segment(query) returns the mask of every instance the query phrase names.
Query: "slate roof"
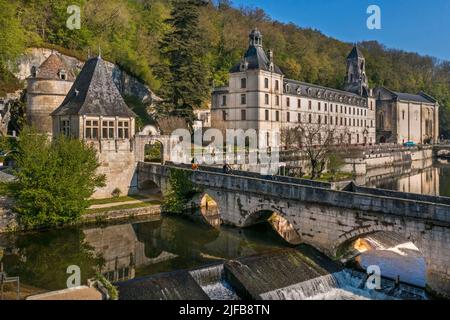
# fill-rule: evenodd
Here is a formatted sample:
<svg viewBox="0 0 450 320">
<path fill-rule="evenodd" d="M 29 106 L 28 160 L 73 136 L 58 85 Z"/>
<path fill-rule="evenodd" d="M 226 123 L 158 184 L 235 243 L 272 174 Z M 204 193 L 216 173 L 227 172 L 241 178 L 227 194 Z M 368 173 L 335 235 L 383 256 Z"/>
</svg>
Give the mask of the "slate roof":
<svg viewBox="0 0 450 320">
<path fill-rule="evenodd" d="M 234 66 L 230 71 L 230 73 L 242 72 L 241 67 L 242 62 L 247 62 L 247 70 L 261 70 L 270 71 L 270 61 L 267 55 L 262 46 L 250 44 L 248 49 L 244 56 L 242 61 Z M 253 30 L 249 37 L 262 37 L 261 33 L 257 30 Z M 280 74 L 284 74 L 278 66 L 274 65 L 274 69 L 273 72 Z"/>
<path fill-rule="evenodd" d="M 434 103 L 437 101 L 436 100 L 429 96 L 423 93 L 415 94 L 397 92 L 393 91 L 393 93 L 397 99 L 404 101 L 408 101 L 424 103 Z"/>
<path fill-rule="evenodd" d="M 66 81 L 74 81 L 75 77 L 74 73 L 68 68 L 62 60 L 58 54 L 52 53 L 41 65 L 38 69 L 36 73 L 36 78 L 44 79 L 61 80 L 60 75 L 60 71 L 63 70 L 66 72 Z"/>
<path fill-rule="evenodd" d="M 327 87 L 322 86 L 299 81 L 289 79 L 285 79 L 284 84 L 284 92 L 288 94 L 294 95 L 298 95 L 300 97 L 305 97 L 318 98 L 323 100 L 327 100 L 331 102 L 342 103 L 349 104 L 362 107 L 367 107 L 367 99 L 364 97 L 354 93 L 349 92 Z"/>
<path fill-rule="evenodd" d="M 108 72 L 104 62 L 100 57 L 90 59 L 86 62 L 83 68 L 62 104 L 52 114 L 52 116 L 79 115 L 122 117 L 136 117 L 135 113 L 129 109 L 113 81 L 111 76 Z"/>
<path fill-rule="evenodd" d="M 347 58 L 347 59 L 364 58 L 363 54 L 362 53 L 359 48 L 355 45 L 350 53 Z"/>
</svg>

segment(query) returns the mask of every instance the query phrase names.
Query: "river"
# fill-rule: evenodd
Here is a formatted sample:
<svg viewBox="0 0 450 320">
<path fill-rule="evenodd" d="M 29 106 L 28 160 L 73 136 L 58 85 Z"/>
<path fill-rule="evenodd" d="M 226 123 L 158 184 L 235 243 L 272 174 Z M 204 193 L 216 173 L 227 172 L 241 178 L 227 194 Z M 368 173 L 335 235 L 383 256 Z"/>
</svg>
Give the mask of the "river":
<svg viewBox="0 0 450 320">
<path fill-rule="evenodd" d="M 112 281 L 119 281 L 183 269 L 190 269 L 220 261 L 238 258 L 289 246 L 272 228 L 269 224 L 262 224 L 246 229 L 239 229 L 227 227 L 214 228 L 206 223 L 195 222 L 179 217 L 165 216 L 148 220 L 115 224 L 66 228 L 39 232 L 0 236 L 0 258 L 8 275 L 19 276 L 22 285 L 32 288 L 37 292 L 62 289 L 66 287 L 68 267 L 74 265 L 80 267 L 83 284 L 99 270 Z M 421 287 L 425 285 L 425 264 L 418 250 L 411 244 L 400 239 L 381 237 L 374 236 L 365 238 L 362 252 L 356 259 L 360 266 L 379 265 L 382 270 L 382 275 L 394 279 L 399 275 L 402 281 Z M 431 168 L 393 179 L 380 181 L 375 187 L 404 191 L 421 191 L 428 194 L 450 196 L 450 166 L 440 164 Z M 347 275 L 334 277 L 333 284 L 340 283 L 338 287 L 329 285 L 330 279 L 322 282 L 325 292 L 317 292 L 306 298 L 329 299 L 354 299 L 358 298 L 379 299 L 387 297 L 367 295 L 357 288 L 353 291 L 347 288 L 355 281 L 360 285 L 360 281 Z M 342 284 L 343 278 L 347 279 L 346 284 Z M 278 296 L 286 296 L 278 292 Z"/>
</svg>

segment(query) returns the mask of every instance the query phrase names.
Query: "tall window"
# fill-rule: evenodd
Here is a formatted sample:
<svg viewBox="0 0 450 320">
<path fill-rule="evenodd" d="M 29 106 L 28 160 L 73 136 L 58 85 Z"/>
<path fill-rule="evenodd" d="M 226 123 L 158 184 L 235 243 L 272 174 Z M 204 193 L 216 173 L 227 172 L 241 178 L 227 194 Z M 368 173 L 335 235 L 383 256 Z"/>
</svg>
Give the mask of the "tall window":
<svg viewBox="0 0 450 320">
<path fill-rule="evenodd" d="M 325 104 L 325 112 L 329 111 L 328 110 L 328 106 L 326 102 Z"/>
<path fill-rule="evenodd" d="M 280 97 L 278 96 L 276 96 L 276 106 L 279 106 L 280 104 Z"/>
<path fill-rule="evenodd" d="M 99 122 L 96 120 L 86 120 L 85 127 L 85 135 L 86 139 L 94 139 L 92 140 L 98 139 Z"/>
<path fill-rule="evenodd" d="M 227 119 L 227 112 L 226 111 L 222 111 L 222 117 L 223 121 L 226 121 Z"/>
<path fill-rule="evenodd" d="M 290 107 L 290 98 L 286 98 L 286 103 L 287 107 Z"/>
<path fill-rule="evenodd" d="M 318 102 L 318 111 L 321 111 L 321 102 Z"/>
<path fill-rule="evenodd" d="M 118 124 L 118 138 L 121 139 L 128 139 L 129 137 L 129 122 L 127 121 L 119 121 Z"/>
<path fill-rule="evenodd" d="M 266 77 L 264 81 L 265 85 L 264 87 L 267 89 L 269 88 L 269 79 L 267 78 Z"/>
<path fill-rule="evenodd" d="M 265 94 L 265 104 L 268 105 L 269 103 L 269 95 L 267 94 Z"/>
<path fill-rule="evenodd" d="M 320 114 L 318 117 L 318 124 L 321 124 L 321 119 L 322 121 Z"/>
<path fill-rule="evenodd" d="M 333 112 L 333 104 L 330 104 L 330 112 Z"/>
<path fill-rule="evenodd" d="M 297 106 L 299 108 L 301 108 L 301 99 L 298 99 Z"/>
<path fill-rule="evenodd" d="M 403 109 L 402 114 L 402 120 L 405 120 L 405 112 Z"/>
<path fill-rule="evenodd" d="M 60 125 L 61 131 L 62 134 L 66 136 L 70 136 L 70 121 L 68 120 L 62 120 Z"/>
<path fill-rule="evenodd" d="M 298 123 L 301 123 L 302 122 L 301 115 L 302 114 L 298 113 Z"/>
<path fill-rule="evenodd" d="M 312 116 L 310 113 L 308 117 L 308 122 L 311 123 L 312 123 Z"/>
<path fill-rule="evenodd" d="M 102 121 L 102 138 L 105 139 L 114 139 L 114 121 Z"/>
<path fill-rule="evenodd" d="M 247 87 L 247 83 L 246 79 L 247 80 L 246 78 L 242 78 L 241 81 L 241 88 L 244 89 Z"/>
<path fill-rule="evenodd" d="M 265 120 L 268 121 L 269 121 L 269 110 L 265 110 Z"/>
<path fill-rule="evenodd" d="M 287 112 L 287 122 L 290 122 L 290 112 Z"/>
<path fill-rule="evenodd" d="M 279 111 L 276 111 L 275 115 L 276 119 L 276 121 L 279 121 Z"/>
<path fill-rule="evenodd" d="M 312 101 L 308 101 L 308 109 L 311 110 L 312 108 Z"/>
<path fill-rule="evenodd" d="M 242 94 L 241 97 L 241 105 L 245 105 L 246 103 L 246 94 Z"/>
<path fill-rule="evenodd" d="M 275 83 L 275 90 L 278 91 L 279 91 L 279 80 L 276 80 Z"/>
<path fill-rule="evenodd" d="M 227 97 L 228 96 L 224 95 L 222 97 L 222 106 L 226 106 L 227 104 Z"/>
<path fill-rule="evenodd" d="M 245 121 L 246 119 L 246 110 L 241 110 L 241 120 Z"/>
</svg>

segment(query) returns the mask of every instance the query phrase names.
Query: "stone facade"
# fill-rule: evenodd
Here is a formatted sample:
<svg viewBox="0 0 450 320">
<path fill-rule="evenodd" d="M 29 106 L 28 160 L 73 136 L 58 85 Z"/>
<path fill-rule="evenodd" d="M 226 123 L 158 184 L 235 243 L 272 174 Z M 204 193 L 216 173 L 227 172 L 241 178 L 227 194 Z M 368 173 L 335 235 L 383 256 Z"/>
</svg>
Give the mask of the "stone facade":
<svg viewBox="0 0 450 320">
<path fill-rule="evenodd" d="M 81 72 L 61 105 L 52 113 L 53 123 L 53 135 L 62 134 L 78 138 L 93 146 L 97 150 L 100 166 L 98 173 L 106 175 L 106 186 L 95 191 L 94 198 L 109 198 L 116 189 L 120 190 L 122 194 L 129 194 L 133 189 L 136 161 L 134 146 L 135 128 L 135 114 L 129 109 L 109 75 L 107 68 L 100 56 L 87 61 Z"/>
<path fill-rule="evenodd" d="M 212 127 L 224 131 L 228 129 L 256 129 L 260 140 L 258 146 L 263 147 L 268 145 L 273 147 L 277 142 L 266 138 L 269 132 L 275 131 L 280 132 L 285 128 L 300 127 L 304 125 L 321 125 L 324 131 L 334 131 L 336 142 L 355 144 L 375 144 L 375 100 L 367 86 L 367 79 L 365 75 L 365 59 L 355 47 L 347 59 L 348 73 L 346 80 L 346 87 L 349 91 L 343 91 L 288 79 L 284 75 L 282 71 L 274 64 L 273 53 L 266 54 L 262 46 L 262 35 L 255 29 L 250 35 L 249 49 L 240 63 L 230 70 L 228 87 L 214 88 L 212 96 Z M 355 55 L 353 51 L 359 54 Z"/>
<path fill-rule="evenodd" d="M 351 185 L 343 191 L 304 185 L 301 181 L 286 183 L 242 176 L 237 172 L 231 175 L 202 171 L 192 172 L 192 181 L 203 188 L 204 192 L 214 199 L 218 206 L 218 212 L 225 223 L 239 227 L 247 227 L 267 219 L 275 212 L 286 219 L 295 229 L 303 242 L 311 245 L 331 256 L 335 256 L 340 246 L 365 235 L 381 231 L 396 233 L 414 243 L 423 255 L 427 265 L 427 284 L 434 290 L 450 298 L 450 258 L 447 254 L 450 250 L 450 202 L 446 198 L 358 187 Z M 143 183 L 149 179 L 163 188 L 167 188 L 170 167 L 141 163 L 138 167 L 138 184 Z"/>
<path fill-rule="evenodd" d="M 424 93 L 416 94 L 418 95 L 395 92 L 385 88 L 377 88 L 375 91 L 377 110 L 377 141 L 380 143 L 395 143 L 402 144 L 406 142 L 413 142 L 417 144 L 423 144 L 427 143 L 432 144 L 437 143 L 439 139 L 439 105 L 437 101 Z"/>
<path fill-rule="evenodd" d="M 67 67 L 59 56 L 55 54 L 51 54 L 43 63 L 39 68 L 32 67 L 31 75 L 27 79 L 27 95 L 26 114 L 28 123 L 33 126 L 39 131 L 52 136 L 52 120 L 50 114 L 63 102 L 73 83 L 74 77 L 73 73 Z"/>
</svg>

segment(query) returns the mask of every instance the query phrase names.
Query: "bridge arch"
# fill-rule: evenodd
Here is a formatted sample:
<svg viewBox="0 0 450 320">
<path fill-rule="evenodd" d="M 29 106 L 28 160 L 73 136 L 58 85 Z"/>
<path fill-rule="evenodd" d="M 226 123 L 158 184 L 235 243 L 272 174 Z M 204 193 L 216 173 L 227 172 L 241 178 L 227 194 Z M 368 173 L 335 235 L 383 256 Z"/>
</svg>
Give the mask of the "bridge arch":
<svg viewBox="0 0 450 320">
<path fill-rule="evenodd" d="M 213 192 L 209 191 L 204 191 L 198 198 L 198 207 L 200 208 L 200 212 L 202 216 L 206 221 L 209 224 L 214 227 L 219 227 L 223 222 L 221 216 L 221 211 L 220 202 L 217 197 Z"/>
<path fill-rule="evenodd" d="M 377 250 L 384 250 L 386 255 L 391 255 L 390 265 L 385 272 L 380 264 L 382 275 L 395 280 L 398 274 L 394 267 L 395 263 L 402 265 L 405 269 L 413 263 L 417 272 L 413 275 L 407 271 L 408 275 L 400 277 L 400 281 L 415 285 L 424 287 L 435 282 L 432 259 L 430 253 L 423 244 L 423 241 L 420 236 L 405 231 L 405 228 L 398 227 L 394 228 L 381 225 L 374 226 L 361 228 L 350 233 L 342 235 L 337 241 L 333 249 L 334 256 L 339 256 L 343 253 L 343 249 L 353 249 L 353 254 L 360 255 L 356 252 L 360 250 L 360 254 L 363 255 L 368 253 L 369 257 L 366 263 L 370 261 L 370 251 Z M 390 237 L 398 239 L 396 243 L 392 243 L 388 248 L 379 248 L 367 246 L 371 241 L 367 239 L 376 238 L 383 236 L 382 242 L 388 242 Z M 402 257 L 401 251 L 409 251 L 410 256 L 405 255 Z M 373 263 L 363 266 L 364 262 L 360 261 L 361 267 L 367 267 Z M 383 257 L 377 257 L 381 262 L 383 265 Z"/>
<path fill-rule="evenodd" d="M 259 205 L 250 209 L 244 222 L 244 226 L 250 226 L 261 223 L 269 223 L 276 233 L 286 241 L 290 244 L 295 245 L 302 243 L 301 237 L 298 231 L 295 226 L 295 222 L 291 222 L 289 218 L 283 211 L 283 210 L 273 205 Z"/>
</svg>

